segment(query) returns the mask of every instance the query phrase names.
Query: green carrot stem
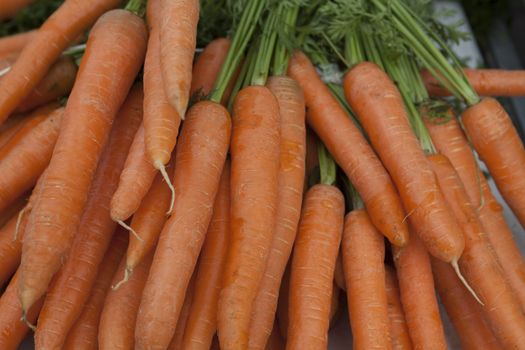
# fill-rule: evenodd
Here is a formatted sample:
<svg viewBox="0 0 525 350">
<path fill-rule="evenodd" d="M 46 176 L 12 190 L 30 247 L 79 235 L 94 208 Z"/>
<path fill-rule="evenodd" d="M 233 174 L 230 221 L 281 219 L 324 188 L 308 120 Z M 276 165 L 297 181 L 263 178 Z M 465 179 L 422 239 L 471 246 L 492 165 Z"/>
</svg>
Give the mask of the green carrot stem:
<svg viewBox="0 0 525 350">
<path fill-rule="evenodd" d="M 293 37 L 299 11 L 299 7 L 295 5 L 286 5 L 284 2 L 279 5 L 284 7 L 281 14 L 281 22 L 279 25 L 285 26 L 281 36 L 279 36 L 275 46 L 271 71 L 273 75 L 277 76 L 286 75 L 289 61 L 290 50 L 287 44 Z"/>
<path fill-rule="evenodd" d="M 361 62 L 365 61 L 365 53 L 364 53 L 360 36 L 357 30 L 351 30 L 345 35 L 345 39 L 344 48 L 346 61 L 349 63 L 349 68 Z"/>
<path fill-rule="evenodd" d="M 332 157 L 322 142 L 319 141 L 317 146 L 319 162 L 320 176 L 320 183 L 328 185 L 334 185 L 336 180 L 336 164 Z"/>
<path fill-rule="evenodd" d="M 353 210 L 363 209 L 364 208 L 364 204 L 359 194 L 352 183 L 350 181 L 347 176 L 342 176 L 342 181 L 344 185 L 345 193 L 345 194 L 351 201 Z"/>
<path fill-rule="evenodd" d="M 254 64 L 255 56 L 258 46 L 259 45 L 255 44 L 250 47 L 242 65 L 241 69 L 233 87 L 228 103 L 228 109 L 232 112 L 233 105 L 235 98 L 242 87 L 246 86 L 246 80 L 248 79 L 249 73 L 252 68 Z"/>
<path fill-rule="evenodd" d="M 144 16 L 146 9 L 146 0 L 129 0 L 126 5 L 125 8 L 127 10 L 142 18 Z"/>
<path fill-rule="evenodd" d="M 263 28 L 258 51 L 258 55 L 256 57 L 255 63 L 253 71 L 249 75 L 251 78 L 250 85 L 254 85 L 265 86 L 268 77 L 273 54 L 277 39 L 277 35 L 276 28 L 277 20 L 280 16 L 281 7 L 279 5 L 276 11 L 272 11 L 267 18 Z"/>
</svg>

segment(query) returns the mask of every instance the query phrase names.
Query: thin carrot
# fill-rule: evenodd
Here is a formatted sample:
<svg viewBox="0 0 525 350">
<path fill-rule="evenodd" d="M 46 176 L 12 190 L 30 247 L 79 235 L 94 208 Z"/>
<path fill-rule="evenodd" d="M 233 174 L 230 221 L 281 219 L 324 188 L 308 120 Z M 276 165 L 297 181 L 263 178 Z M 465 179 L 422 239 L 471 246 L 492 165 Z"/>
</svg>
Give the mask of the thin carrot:
<svg viewBox="0 0 525 350">
<path fill-rule="evenodd" d="M 185 331 L 193 302 L 195 291 L 195 282 L 196 274 L 197 270 L 195 270 L 191 278 L 187 288 L 186 293 L 184 300 L 183 306 L 182 306 L 176 329 L 172 339 L 168 347 L 168 350 L 178 350 L 183 348 L 182 345 Z"/>
<path fill-rule="evenodd" d="M 20 262 L 22 246 L 22 235 L 20 235 L 15 239 L 15 234 L 18 218 L 18 213 L 13 215 L 4 227 L 0 228 L 0 261 L 2 262 L 0 265 L 0 287 L 4 285 L 16 270 Z M 23 218 L 19 228 L 19 229 L 22 234 L 27 221 Z"/>
<path fill-rule="evenodd" d="M 86 302 L 81 313 L 76 320 L 74 325 L 69 331 L 63 347 L 66 350 L 98 349 L 98 332 L 100 319 L 106 296 L 111 287 L 111 281 L 119 265 L 120 260 L 124 255 L 128 239 L 128 233 L 119 227 L 115 232 L 108 249 L 101 264 L 95 281 L 89 297 Z"/>
<path fill-rule="evenodd" d="M 385 271 L 384 262 L 385 254 L 384 239 L 372 224 L 366 211 L 362 209 L 355 209 L 346 216 L 342 243 L 343 263 L 345 278 L 349 313 L 352 332 L 354 349 L 392 349 L 390 330 L 385 282 Z"/>
<path fill-rule="evenodd" d="M 399 285 L 401 301 L 405 315 L 406 321 L 413 346 L 416 349 L 447 349 L 447 344 L 439 312 L 438 304 L 436 299 L 429 255 L 417 235 L 412 235 L 409 243 L 407 247 L 399 249 L 394 247 L 393 252 Z"/>
<path fill-rule="evenodd" d="M 507 281 L 480 223 L 457 174 L 448 159 L 441 155 L 435 155 L 428 157 L 435 172 L 448 204 L 454 212 L 458 223 L 464 233 L 466 240 L 465 253 L 459 261 L 459 265 L 466 279 L 483 305 L 483 309 L 488 322 L 502 346 L 506 348 L 518 348 L 523 346 L 525 339 L 525 316 L 521 310 L 518 300 Z"/>
<path fill-rule="evenodd" d="M 434 279 L 441 303 L 443 304 L 451 321 L 459 336 L 462 349 L 468 350 L 487 349 L 502 349 L 498 342 L 484 317 L 481 305 L 475 300 L 459 279 L 452 268 L 447 264 L 435 259 L 431 260 Z"/>
<path fill-rule="evenodd" d="M 214 335 L 217 329 L 217 307 L 228 246 L 229 242 L 230 220 L 230 164 L 228 159 L 224 166 L 217 195 L 214 202 L 213 214 L 203 246 L 199 260 L 194 290 L 193 302 L 189 311 L 189 315 L 185 330 L 184 339 L 182 345 L 183 349 L 205 350 L 209 349 Z"/>
<path fill-rule="evenodd" d="M 0 56 L 11 53 L 17 53 L 21 51 L 30 41 L 36 37 L 37 30 L 32 30 L 30 31 L 16 34 L 0 38 Z"/>
<path fill-rule="evenodd" d="M 84 304 L 88 298 L 98 270 L 116 225 L 109 215 L 109 206 L 110 200 L 116 188 L 119 175 L 123 167 L 125 158 L 141 120 L 142 91 L 140 85 L 136 85 L 131 91 L 117 116 L 91 186 L 89 197 L 69 253 L 69 257 L 61 268 L 54 282 L 49 289 L 41 315 L 35 337 L 37 347 L 54 349 L 62 346 L 66 335 L 81 311 Z"/>
<path fill-rule="evenodd" d="M 120 0 L 96 0 L 87 2 L 83 0 L 66 1 L 55 13 L 48 18 L 38 31 L 34 39 L 25 46 L 18 59 L 9 72 L 0 82 L 0 123 L 4 121 L 9 115 L 40 81 L 45 75 L 49 68 L 59 56 L 85 29 L 91 25 L 105 12 L 119 5 Z M 110 57 L 117 57 L 120 55 L 116 54 Z M 35 53 L 39 54 L 35 60 Z"/>
<path fill-rule="evenodd" d="M 385 266 L 385 273 L 386 280 L 385 282 L 388 306 L 388 314 L 390 322 L 390 331 L 392 342 L 392 350 L 412 350 L 412 345 L 407 324 L 401 302 L 399 288 L 397 278 L 394 269 L 388 266 Z"/>
<path fill-rule="evenodd" d="M 142 297 L 135 334 L 136 349 L 146 349 L 158 347 L 166 348 L 173 337 L 189 280 L 196 264 L 212 214 L 213 202 L 219 186 L 220 175 L 225 161 L 230 137 L 230 120 L 227 110 L 219 104 L 207 101 L 196 103 L 189 111 L 180 138 L 176 153 L 174 185 L 177 194 L 173 214 L 165 225 L 161 233 L 148 279 Z"/>
<path fill-rule="evenodd" d="M 445 202 L 434 175 L 419 143 L 411 128 L 401 96 L 395 85 L 386 73 L 373 63 L 363 62 L 353 67 L 345 77 L 344 82 L 345 97 L 358 117 L 371 142 L 396 185 L 408 217 L 423 242 L 430 253 L 441 260 L 455 264 L 460 257 L 464 247 L 464 238 Z"/>
<path fill-rule="evenodd" d="M 318 75 L 313 65 L 303 53 L 295 52 L 292 57 L 288 71 L 289 75 L 297 81 L 304 91 L 306 104 L 309 110 L 307 117 L 307 122 L 324 142 L 336 161 L 343 169 L 352 182 L 363 199 L 373 223 L 394 245 L 403 246 L 408 241 L 408 230 L 400 200 L 388 174 L 370 146 L 363 136 L 352 122 L 347 114 Z"/>
<path fill-rule="evenodd" d="M 299 229 L 295 245 L 291 271 L 288 321 L 287 349 L 326 349 L 328 337 L 329 317 L 335 265 L 343 229 L 344 201 L 342 193 L 335 187 L 322 184 L 318 184 L 308 190 L 304 202 Z"/>
</svg>

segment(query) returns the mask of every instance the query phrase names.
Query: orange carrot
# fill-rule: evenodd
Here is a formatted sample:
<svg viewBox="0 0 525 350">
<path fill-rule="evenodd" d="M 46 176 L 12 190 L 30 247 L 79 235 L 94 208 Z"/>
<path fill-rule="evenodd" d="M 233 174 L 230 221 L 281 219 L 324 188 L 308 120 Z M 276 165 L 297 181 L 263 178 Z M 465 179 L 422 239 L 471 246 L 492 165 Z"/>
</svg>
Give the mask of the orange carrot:
<svg viewBox="0 0 525 350">
<path fill-rule="evenodd" d="M 220 177 L 225 160 L 230 138 L 230 120 L 227 110 L 219 104 L 207 101 L 196 103 L 189 111 L 180 138 L 176 153 L 174 185 L 177 194 L 173 214 L 165 225 L 161 233 L 148 279 L 143 294 L 139 311 L 135 333 L 136 349 L 167 348 L 174 334 L 187 287 L 198 258 L 207 228 L 211 218 L 214 199 L 218 189 Z"/>
<path fill-rule="evenodd" d="M 23 233 L 26 223 L 26 216 L 22 217 L 22 220 L 19 225 L 19 233 L 15 240 L 15 235 L 19 214 L 17 213 L 11 218 L 5 226 L 0 229 L 0 261 L 2 262 L 0 265 L 0 287 L 4 285 L 9 279 L 19 266 L 21 254 Z"/>
<path fill-rule="evenodd" d="M 264 275 L 261 281 L 253 307 L 250 329 L 250 335 L 249 348 L 263 350 L 266 342 L 272 331 L 277 305 L 279 288 L 286 265 L 291 253 L 300 216 L 305 172 L 305 111 L 304 98 L 300 87 L 293 79 L 283 76 L 275 76 L 268 79 L 267 86 L 277 99 L 279 105 L 281 137 L 280 150 L 280 164 L 278 184 L 278 196 L 276 212 L 276 223 L 273 234 L 273 238 Z"/>
<path fill-rule="evenodd" d="M 431 269 L 430 258 L 421 241 L 416 235 L 412 235 L 409 243 L 407 247 L 399 249 L 394 247 L 393 252 L 399 285 L 401 301 L 405 315 L 407 325 L 414 349 L 447 349 L 447 345 L 434 289 L 434 283 Z"/>
<path fill-rule="evenodd" d="M 0 56 L 7 54 L 20 52 L 28 43 L 36 37 L 37 30 L 32 30 L 30 31 L 16 34 L 0 38 Z"/>
<path fill-rule="evenodd" d="M 69 330 L 80 313 L 88 297 L 96 277 L 97 272 L 111 239 L 116 224 L 109 216 L 109 205 L 111 197 L 116 189 L 118 178 L 135 133 L 139 126 L 141 119 L 142 92 L 140 85 L 136 85 L 131 91 L 117 116 L 90 189 L 90 194 L 86 205 L 67 260 L 59 272 L 49 289 L 41 315 L 35 337 L 37 347 L 54 349 L 61 347 Z"/>
<path fill-rule="evenodd" d="M 280 121 L 278 101 L 269 89 L 263 86 L 250 86 L 238 92 L 234 103 L 232 139 L 230 152 L 232 157 L 231 174 L 231 242 L 229 246 L 223 283 L 218 309 L 218 334 L 221 347 L 228 349 L 245 348 L 248 344 L 250 324 L 254 301 L 264 275 L 274 233 L 278 195 L 278 182 L 280 158 Z"/>
<path fill-rule="evenodd" d="M 384 262 L 385 254 L 384 239 L 372 224 L 366 211 L 362 209 L 355 209 L 346 216 L 342 243 L 343 261 L 343 267 L 345 276 L 349 314 L 352 331 L 354 349 L 392 349 L 385 282 L 385 273 Z"/>
<path fill-rule="evenodd" d="M 369 137 L 372 144 L 395 183 L 410 221 L 426 247 L 431 254 L 444 261 L 456 264 L 462 253 L 464 246 L 464 240 L 461 230 L 457 227 L 452 214 L 447 207 L 432 170 L 411 128 L 401 96 L 395 85 L 384 71 L 371 62 L 364 62 L 355 66 L 346 75 L 344 81 L 345 97 L 360 120 Z"/>
<path fill-rule="evenodd" d="M 100 318 L 106 296 L 111 287 L 111 282 L 114 275 L 125 252 L 128 234 L 123 230 L 119 228 L 115 232 L 108 249 L 101 264 L 95 281 L 88 300 L 84 306 L 82 312 L 77 319 L 67 335 L 63 348 L 65 350 L 69 350 L 98 349 L 98 333 Z"/>
<path fill-rule="evenodd" d="M 409 332 L 401 302 L 399 288 L 396 275 L 394 269 L 393 269 L 385 265 L 385 273 L 386 280 L 385 282 L 388 306 L 388 314 L 390 322 L 390 331 L 392 342 L 392 350 L 412 350 L 412 343 L 410 337 Z"/>
<path fill-rule="evenodd" d="M 173 337 L 168 347 L 168 350 L 177 350 L 182 349 L 182 345 L 185 332 L 191 307 L 192 307 L 195 290 L 195 284 L 196 270 L 195 270 L 188 285 L 185 296 L 183 306 L 182 306 L 179 318 L 177 321 L 177 326 Z"/>
<path fill-rule="evenodd" d="M 27 309 L 45 292 L 52 277 L 60 267 L 61 261 L 69 248 L 87 199 L 89 189 L 103 146 L 107 140 L 112 122 L 126 96 L 143 61 L 147 35 L 144 23 L 139 17 L 126 10 L 113 10 L 103 15 L 91 30 L 86 49 L 74 87 L 67 104 L 58 140 L 50 164 L 46 173 L 46 178 L 32 211 L 27 230 L 27 240 L 24 242 L 19 283 L 19 293 L 23 309 Z M 65 4 L 77 4 L 77 1 L 69 1 Z M 95 7 L 91 1 L 89 7 Z M 2 83 L 8 80 L 4 78 Z"/>
<path fill-rule="evenodd" d="M 105 12 L 119 5 L 120 0 L 96 0 L 87 2 L 83 0 L 66 1 L 55 13 L 48 18 L 38 31 L 34 39 L 25 46 L 16 62 L 12 67 L 8 74 L 3 77 L 0 82 L 0 123 L 4 121 L 9 115 L 40 81 L 45 75 L 49 68 L 59 56 L 85 29 L 91 25 Z M 113 60 L 105 60 L 102 62 L 115 62 L 114 57 L 119 57 L 118 53 L 113 55 Z M 116 50 L 121 52 L 121 46 L 115 45 Z"/>
<path fill-rule="evenodd" d="M 213 210 L 213 214 L 199 260 L 194 290 L 193 302 L 190 309 L 182 345 L 183 349 L 205 350 L 209 349 L 214 335 L 217 329 L 217 307 L 228 246 L 229 242 L 230 220 L 230 165 L 228 159 L 225 164 Z"/>
<path fill-rule="evenodd" d="M 448 204 L 454 212 L 458 223 L 464 233 L 466 240 L 465 253 L 460 260 L 459 264 L 467 281 L 474 291 L 482 304 L 486 318 L 503 348 L 518 348 L 524 345 L 525 339 L 525 316 L 521 310 L 518 300 L 507 281 L 480 223 L 457 174 L 447 158 L 441 155 L 433 155 L 428 158 L 436 174 Z"/>
<path fill-rule="evenodd" d="M 4 227 L 11 218 L 26 206 L 29 197 L 31 193 L 30 191 L 27 191 L 10 204 L 6 209 L 1 212 L 0 213 L 0 228 Z"/>
<path fill-rule="evenodd" d="M 502 349 L 484 317 L 481 305 L 475 300 L 459 279 L 452 268 L 447 264 L 432 258 L 431 262 L 436 288 L 439 294 L 440 300 L 444 306 L 450 319 L 460 338 L 462 349 L 468 350 L 485 349 Z"/>
<path fill-rule="evenodd" d="M 291 58 L 288 71 L 289 75 L 297 81 L 304 91 L 306 104 L 309 110 L 307 121 L 323 142 L 354 185 L 362 198 L 373 223 L 393 244 L 400 246 L 405 245 L 408 239 L 408 228 L 404 219 L 405 215 L 396 190 L 387 172 L 366 140 L 330 91 L 318 75 L 313 65 L 303 53 L 295 52 Z"/>
</svg>

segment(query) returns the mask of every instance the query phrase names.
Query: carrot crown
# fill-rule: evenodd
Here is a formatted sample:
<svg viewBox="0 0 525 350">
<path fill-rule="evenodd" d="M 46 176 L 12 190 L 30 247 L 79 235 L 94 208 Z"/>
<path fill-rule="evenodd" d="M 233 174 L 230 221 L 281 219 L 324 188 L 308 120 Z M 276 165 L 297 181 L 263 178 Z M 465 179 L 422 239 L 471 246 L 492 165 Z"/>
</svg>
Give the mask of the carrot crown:
<svg viewBox="0 0 525 350">
<path fill-rule="evenodd" d="M 142 18 L 144 16 L 146 8 L 146 0 L 129 0 L 126 5 L 125 8 L 127 10 Z"/>
</svg>

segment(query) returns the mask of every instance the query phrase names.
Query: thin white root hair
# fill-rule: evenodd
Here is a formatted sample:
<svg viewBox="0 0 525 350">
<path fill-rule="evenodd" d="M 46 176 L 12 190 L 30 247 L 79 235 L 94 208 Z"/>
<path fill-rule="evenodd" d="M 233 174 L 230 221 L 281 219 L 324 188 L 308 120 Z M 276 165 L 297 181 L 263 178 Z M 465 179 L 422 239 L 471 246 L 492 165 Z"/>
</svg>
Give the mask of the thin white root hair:
<svg viewBox="0 0 525 350">
<path fill-rule="evenodd" d="M 114 291 L 120 288 L 124 283 L 128 282 L 133 270 L 126 268 L 124 272 L 124 276 L 123 279 L 116 284 L 111 287 Z"/>
<path fill-rule="evenodd" d="M 24 309 L 22 312 L 22 316 L 20 320 L 23 322 L 34 332 L 36 331 L 36 325 L 34 325 L 28 321 L 26 312 Z"/>
<path fill-rule="evenodd" d="M 171 192 L 171 197 L 170 206 L 166 214 L 167 215 L 171 215 L 171 214 L 173 210 L 175 199 L 175 190 L 173 184 L 172 184 L 167 172 L 165 166 L 162 164 L 157 163 L 158 167 L 159 170 L 169 188 Z"/>
<path fill-rule="evenodd" d="M 28 210 L 32 209 L 28 206 L 30 205 L 26 205 L 19 213 L 17 219 L 15 227 L 15 231 L 13 239 L 13 241 L 16 241 L 18 238 L 19 231 L 22 219 L 27 210 Z"/>
<path fill-rule="evenodd" d="M 457 275 L 463 284 L 474 298 L 475 298 L 478 303 L 483 306 L 484 304 L 480 299 L 472 288 L 468 283 L 462 274 L 459 268 L 459 266 L 457 260 L 453 260 L 451 263 L 452 266 Z"/>
<path fill-rule="evenodd" d="M 117 223 L 126 229 L 141 242 L 143 242 L 143 240 L 133 228 L 128 225 L 123 221 L 121 220 L 117 220 Z"/>
</svg>

